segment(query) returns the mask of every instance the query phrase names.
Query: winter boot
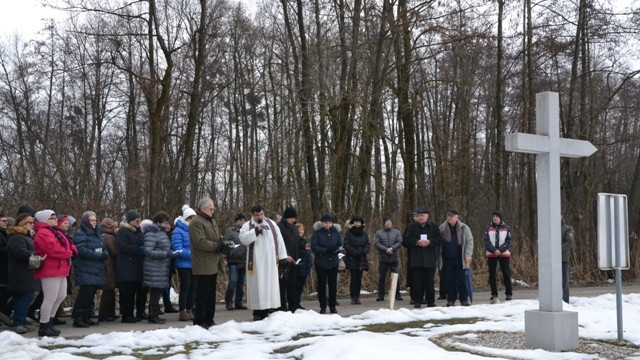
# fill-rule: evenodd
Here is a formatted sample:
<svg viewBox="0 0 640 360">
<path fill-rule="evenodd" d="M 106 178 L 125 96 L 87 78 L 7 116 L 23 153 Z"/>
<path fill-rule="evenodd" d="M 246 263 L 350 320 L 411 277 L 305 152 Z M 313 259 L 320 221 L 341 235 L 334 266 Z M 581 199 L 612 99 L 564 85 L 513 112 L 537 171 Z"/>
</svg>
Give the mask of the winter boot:
<svg viewBox="0 0 640 360">
<path fill-rule="evenodd" d="M 193 320 L 193 318 L 189 312 L 185 310 L 181 311 L 180 310 L 179 317 L 179 321 L 189 321 Z"/>
<path fill-rule="evenodd" d="M 352 305 L 357 304 L 356 299 L 355 297 L 351 297 L 351 302 L 350 304 Z"/>
<path fill-rule="evenodd" d="M 85 311 L 77 310 L 75 311 L 74 311 L 72 316 L 74 321 L 73 322 L 73 327 L 80 328 L 88 328 L 89 324 L 85 321 Z"/>
<path fill-rule="evenodd" d="M 99 325 L 99 322 L 98 322 L 91 320 L 91 316 L 93 313 L 94 312 L 90 310 L 84 312 L 84 316 L 83 318 L 85 323 L 92 326 L 95 325 Z"/>
<path fill-rule="evenodd" d="M 166 319 L 162 318 L 159 317 L 159 305 L 151 305 L 150 303 L 149 308 L 149 314 L 148 323 L 157 324 L 164 324 L 166 321 Z"/>
<path fill-rule="evenodd" d="M 361 304 L 359 297 L 356 297 L 355 300 L 355 304 L 359 304 L 357 305 Z"/>
<path fill-rule="evenodd" d="M 56 336 L 60 334 L 61 332 L 60 330 L 54 327 L 53 317 L 49 322 L 49 327 L 55 334 L 56 332 Z"/>
<path fill-rule="evenodd" d="M 50 326 L 50 322 L 46 322 L 48 323 L 40 323 L 40 326 L 38 332 L 38 336 L 42 337 L 47 336 L 54 337 L 59 335 L 59 333 L 55 332 Z"/>
</svg>

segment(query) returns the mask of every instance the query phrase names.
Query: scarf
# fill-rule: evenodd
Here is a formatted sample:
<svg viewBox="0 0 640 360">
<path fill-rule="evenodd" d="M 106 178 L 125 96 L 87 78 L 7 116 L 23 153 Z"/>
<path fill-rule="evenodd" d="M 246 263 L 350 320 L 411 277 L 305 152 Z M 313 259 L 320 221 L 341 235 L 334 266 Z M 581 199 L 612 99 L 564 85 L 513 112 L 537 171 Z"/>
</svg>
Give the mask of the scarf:
<svg viewBox="0 0 640 360">
<path fill-rule="evenodd" d="M 56 227 L 50 226 L 45 227 L 49 229 L 64 248 L 68 248 L 70 247 L 69 242 L 69 240 L 66 235 L 63 234 L 61 230 L 60 230 Z"/>
</svg>

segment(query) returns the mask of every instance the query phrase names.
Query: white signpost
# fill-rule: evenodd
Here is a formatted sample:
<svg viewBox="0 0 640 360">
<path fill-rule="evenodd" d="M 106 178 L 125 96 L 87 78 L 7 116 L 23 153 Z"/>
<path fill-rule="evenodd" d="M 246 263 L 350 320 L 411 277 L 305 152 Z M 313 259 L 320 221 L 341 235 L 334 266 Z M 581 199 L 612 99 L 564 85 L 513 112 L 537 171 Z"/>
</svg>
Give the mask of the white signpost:
<svg viewBox="0 0 640 360">
<path fill-rule="evenodd" d="M 598 193 L 598 265 L 601 270 L 615 270 L 616 278 L 616 290 L 617 320 L 618 340 L 623 341 L 622 291 L 622 282 L 621 269 L 628 269 L 630 264 L 629 247 L 628 214 L 627 199 L 626 195 L 616 194 Z"/>
<path fill-rule="evenodd" d="M 525 342 L 527 346 L 554 351 L 573 350 L 579 345 L 578 312 L 563 311 L 562 293 L 561 250 L 561 204 L 560 181 L 560 157 L 588 157 L 597 150 L 590 142 L 578 140 L 560 138 L 559 129 L 559 98 L 557 93 L 545 92 L 536 94 L 536 134 L 517 133 L 505 135 L 505 149 L 509 151 L 536 154 L 537 185 L 539 296 L 539 310 L 525 311 Z"/>
</svg>

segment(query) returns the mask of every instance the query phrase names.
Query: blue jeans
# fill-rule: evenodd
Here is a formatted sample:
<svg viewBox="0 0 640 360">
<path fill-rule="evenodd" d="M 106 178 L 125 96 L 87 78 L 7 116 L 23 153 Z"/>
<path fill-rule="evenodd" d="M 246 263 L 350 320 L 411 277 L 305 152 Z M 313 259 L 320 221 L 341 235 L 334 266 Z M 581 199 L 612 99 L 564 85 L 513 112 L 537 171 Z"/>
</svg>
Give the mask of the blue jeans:
<svg viewBox="0 0 640 360">
<path fill-rule="evenodd" d="M 237 307 L 242 305 L 243 295 L 243 290 L 245 278 L 246 270 L 244 266 L 238 266 L 238 264 L 228 264 L 229 276 L 229 280 L 227 289 L 225 297 L 225 303 L 229 304 L 233 303 L 233 296 L 235 291 L 235 306 Z"/>
<path fill-rule="evenodd" d="M 14 304 L 13 327 L 26 325 L 26 318 L 30 304 L 34 298 L 34 291 L 30 292 L 13 293 Z"/>
</svg>

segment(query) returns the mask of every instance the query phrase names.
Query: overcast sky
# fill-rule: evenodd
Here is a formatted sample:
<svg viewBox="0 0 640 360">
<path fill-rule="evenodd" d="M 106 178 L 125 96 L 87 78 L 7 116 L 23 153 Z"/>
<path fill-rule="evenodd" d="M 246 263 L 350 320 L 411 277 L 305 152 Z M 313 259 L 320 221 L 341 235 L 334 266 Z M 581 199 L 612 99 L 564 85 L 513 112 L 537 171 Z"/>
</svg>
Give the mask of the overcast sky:
<svg viewBox="0 0 640 360">
<path fill-rule="evenodd" d="M 25 39 L 31 38 L 35 33 L 43 27 L 43 19 L 50 18 L 57 18 L 61 19 L 65 18 L 64 12 L 41 6 L 42 0 L 3 0 L 0 12 L 0 38 L 4 38 L 11 36 L 17 32 Z M 250 9 L 255 9 L 256 3 L 260 0 L 234 0 L 242 2 Z"/>
</svg>

